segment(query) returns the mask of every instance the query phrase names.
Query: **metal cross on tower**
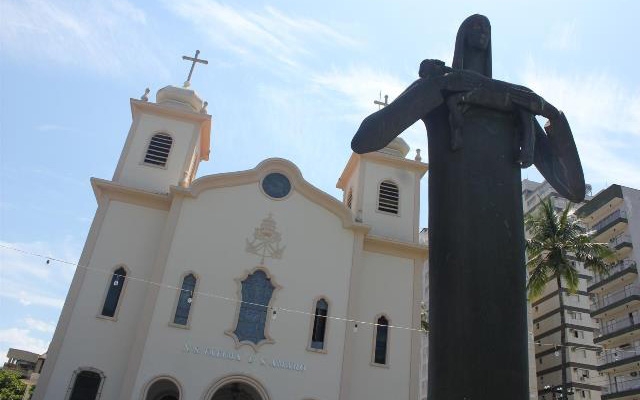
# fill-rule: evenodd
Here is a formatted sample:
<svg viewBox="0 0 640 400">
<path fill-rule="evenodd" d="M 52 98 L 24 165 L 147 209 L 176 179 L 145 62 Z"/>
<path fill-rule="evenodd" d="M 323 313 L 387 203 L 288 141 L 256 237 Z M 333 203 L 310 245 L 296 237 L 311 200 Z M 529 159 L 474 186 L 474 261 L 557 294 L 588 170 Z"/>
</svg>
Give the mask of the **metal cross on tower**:
<svg viewBox="0 0 640 400">
<path fill-rule="evenodd" d="M 383 102 L 379 100 L 374 100 L 374 104 L 378 105 L 379 107 L 379 109 L 388 105 L 388 95 L 384 95 L 384 102 Z M 381 94 L 380 92 L 380 96 L 381 98 Z"/>
<path fill-rule="evenodd" d="M 190 85 L 190 81 L 196 63 L 208 64 L 208 61 L 203 59 L 198 59 L 198 56 L 200 52 L 199 50 L 196 50 L 195 55 L 194 57 L 183 56 L 182 59 L 185 60 L 192 61 L 192 64 L 187 79 L 184 83 L 183 87 L 188 88 Z"/>
</svg>

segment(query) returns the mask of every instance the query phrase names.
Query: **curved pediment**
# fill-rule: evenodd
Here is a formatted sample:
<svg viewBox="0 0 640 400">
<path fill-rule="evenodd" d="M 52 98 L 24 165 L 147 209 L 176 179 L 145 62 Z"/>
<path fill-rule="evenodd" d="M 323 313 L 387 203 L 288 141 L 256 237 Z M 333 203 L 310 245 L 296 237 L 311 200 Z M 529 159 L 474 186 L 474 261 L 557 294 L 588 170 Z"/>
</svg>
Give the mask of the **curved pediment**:
<svg viewBox="0 0 640 400">
<path fill-rule="evenodd" d="M 291 190 L 297 192 L 310 201 L 322 207 L 340 218 L 344 228 L 369 230 L 368 226 L 354 221 L 351 211 L 343 204 L 332 196 L 314 186 L 305 180 L 297 166 L 290 161 L 280 158 L 270 158 L 261 162 L 253 169 L 242 171 L 209 175 L 194 180 L 189 187 L 172 187 L 171 192 L 175 195 L 181 195 L 196 198 L 202 193 L 212 189 L 238 186 L 261 182 L 266 176 L 272 173 L 279 173 L 285 175 L 291 183 Z"/>
</svg>

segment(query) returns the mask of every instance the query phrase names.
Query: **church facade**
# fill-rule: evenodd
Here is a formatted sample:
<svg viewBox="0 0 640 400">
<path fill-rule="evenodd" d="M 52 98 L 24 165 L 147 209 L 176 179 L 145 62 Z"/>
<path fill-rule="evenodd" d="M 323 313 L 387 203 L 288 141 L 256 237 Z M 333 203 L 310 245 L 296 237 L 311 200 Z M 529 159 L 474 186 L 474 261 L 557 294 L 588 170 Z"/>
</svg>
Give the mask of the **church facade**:
<svg viewBox="0 0 640 400">
<path fill-rule="evenodd" d="M 112 180 L 91 179 L 98 207 L 53 338 L 34 399 L 130 399 L 153 400 L 191 399 L 310 400 L 417 399 L 421 356 L 420 305 L 422 298 L 422 270 L 428 248 L 419 242 L 420 179 L 428 170 L 427 164 L 406 158 L 409 147 L 399 138 L 379 152 L 351 156 L 337 184 L 344 194 L 341 202 L 307 182 L 293 162 L 275 158 L 262 161 L 253 169 L 195 178 L 199 163 L 209 158 L 211 120 L 202 101 L 193 90 L 169 86 L 159 90 L 155 102 L 131 99 L 132 124 Z"/>
</svg>

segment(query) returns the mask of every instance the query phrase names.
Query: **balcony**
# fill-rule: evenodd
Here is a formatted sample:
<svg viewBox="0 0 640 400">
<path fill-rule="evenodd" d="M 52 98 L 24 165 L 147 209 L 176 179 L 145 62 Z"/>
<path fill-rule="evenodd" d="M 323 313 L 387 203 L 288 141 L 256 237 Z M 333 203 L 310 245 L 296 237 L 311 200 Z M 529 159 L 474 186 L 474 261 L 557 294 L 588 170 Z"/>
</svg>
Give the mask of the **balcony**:
<svg viewBox="0 0 640 400">
<path fill-rule="evenodd" d="M 637 265 L 635 261 L 628 259 L 624 259 L 626 260 L 621 261 L 609 269 L 608 274 L 595 274 L 588 288 L 589 293 L 590 292 L 609 283 L 614 281 L 627 274 L 637 274 Z"/>
<path fill-rule="evenodd" d="M 640 287 L 633 285 L 608 295 L 593 302 L 590 308 L 591 317 L 594 317 L 606 311 L 610 311 L 618 307 L 633 301 L 640 301 Z"/>
<path fill-rule="evenodd" d="M 599 343 L 616 336 L 626 333 L 631 332 L 635 330 L 640 329 L 640 321 L 636 321 L 628 318 L 625 318 L 613 324 L 603 325 L 600 326 L 600 329 L 594 332 L 594 343 Z"/>
<path fill-rule="evenodd" d="M 603 354 L 598 357 L 598 370 L 602 371 L 611 368 L 630 362 L 635 362 L 640 356 L 640 346 L 635 347 L 631 347 L 616 349 L 605 350 Z"/>
<path fill-rule="evenodd" d="M 635 395 L 640 393 L 640 379 L 635 379 L 622 382 L 618 382 L 606 385 L 602 388 L 601 396 L 602 400 L 608 400 L 612 399 L 621 398 L 627 396 Z"/>
<path fill-rule="evenodd" d="M 631 236 L 627 234 L 623 234 L 613 238 L 609 241 L 609 247 L 613 250 L 615 251 L 620 250 L 624 248 L 629 248 L 629 249 L 633 248 L 632 239 L 631 241 Z"/>
<path fill-rule="evenodd" d="M 608 188 L 597 194 L 588 202 L 577 210 L 577 214 L 580 218 L 584 218 L 593 214 L 600 214 L 603 208 L 608 204 L 621 202 L 623 198 L 621 186 L 619 185 L 610 185 Z"/>
<path fill-rule="evenodd" d="M 596 237 L 600 235 L 605 232 L 612 227 L 620 223 L 628 224 L 627 214 L 625 210 L 618 209 L 601 220 L 592 227 L 592 231 L 594 231 L 593 237 Z"/>
</svg>

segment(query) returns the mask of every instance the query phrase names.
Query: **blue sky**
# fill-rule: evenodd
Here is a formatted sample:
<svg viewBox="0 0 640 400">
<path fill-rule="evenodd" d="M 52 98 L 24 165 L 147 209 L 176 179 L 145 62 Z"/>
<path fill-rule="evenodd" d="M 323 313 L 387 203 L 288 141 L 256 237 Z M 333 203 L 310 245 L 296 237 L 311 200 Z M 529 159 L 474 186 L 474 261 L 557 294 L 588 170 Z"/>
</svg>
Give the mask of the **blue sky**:
<svg viewBox="0 0 640 400">
<path fill-rule="evenodd" d="M 597 191 L 613 183 L 640 188 L 640 78 L 637 70 L 640 36 L 635 28 L 640 7 L 636 1 L 438 1 L 255 1 L 171 0 L 153 2 L 102 1 L 3 0 L 0 9 L 0 244 L 76 262 L 96 208 L 89 177 L 111 178 L 130 124 L 129 97 L 139 98 L 148 86 L 153 93 L 168 84 L 182 85 L 190 66 L 180 58 L 199 49 L 210 65 L 196 67 L 192 85 L 209 104 L 208 109 L 213 118 L 211 160 L 201 165 L 199 175 L 247 169 L 270 157 L 284 157 L 297 164 L 308 181 L 336 197 L 342 196 L 334 185 L 350 154 L 349 143 L 362 118 L 377 109 L 372 102 L 382 93 L 394 98 L 416 77 L 421 59 L 438 58 L 450 65 L 457 28 L 467 16 L 478 12 L 491 18 L 494 78 L 529 86 L 566 113 L 573 130 L 588 181 Z M 43 352 L 48 345 L 73 273 L 73 267 L 0 248 L 0 357 L 9 346 Z M 424 126 L 415 125 L 402 135 L 414 150 L 427 147 Z M 427 226 L 426 190 L 423 190 L 421 224 Z M 540 179 L 532 167 L 523 172 L 523 178 Z"/>
</svg>

